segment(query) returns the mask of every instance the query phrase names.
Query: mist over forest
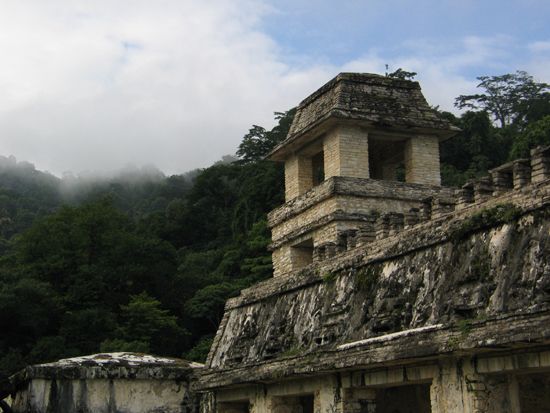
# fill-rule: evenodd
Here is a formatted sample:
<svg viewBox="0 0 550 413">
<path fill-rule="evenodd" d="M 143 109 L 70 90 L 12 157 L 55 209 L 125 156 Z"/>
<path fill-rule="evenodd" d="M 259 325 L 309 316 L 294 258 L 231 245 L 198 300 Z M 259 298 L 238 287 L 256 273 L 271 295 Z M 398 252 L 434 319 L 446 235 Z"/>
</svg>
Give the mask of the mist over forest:
<svg viewBox="0 0 550 413">
<path fill-rule="evenodd" d="M 31 162 L 17 160 L 12 156 L 0 156 L 0 347 L 0 378 L 13 373 L 25 365 L 103 351 L 136 351 L 203 361 L 222 316 L 225 300 L 250 285 L 271 276 L 270 233 L 266 221 L 266 213 L 284 202 L 284 174 L 282 165 L 264 160 L 265 155 L 286 136 L 295 111 L 275 112 L 276 126 L 270 130 L 254 124 L 243 138 L 234 157 L 228 156 L 209 167 L 179 175 L 167 176 L 153 166 L 127 167 L 113 173 L 66 173 L 61 178 L 36 169 Z M 448 112 L 437 112 L 462 130 L 459 135 L 441 144 L 442 184 L 458 187 L 470 179 L 484 175 L 489 169 L 515 158 L 526 157 L 533 146 L 550 144 L 550 87 L 537 82 L 524 71 L 500 76 L 479 77 L 479 94 L 457 97 L 456 106 L 465 110 L 459 117 Z M 389 75 L 412 78 L 414 73 L 401 71 Z"/>
</svg>

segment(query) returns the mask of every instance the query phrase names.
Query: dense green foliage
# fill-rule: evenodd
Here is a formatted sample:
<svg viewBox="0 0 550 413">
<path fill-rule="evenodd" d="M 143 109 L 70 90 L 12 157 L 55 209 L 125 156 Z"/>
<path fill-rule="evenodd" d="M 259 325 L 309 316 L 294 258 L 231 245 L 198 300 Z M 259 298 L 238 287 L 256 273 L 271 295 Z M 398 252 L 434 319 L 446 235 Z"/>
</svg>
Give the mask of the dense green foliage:
<svg viewBox="0 0 550 413">
<path fill-rule="evenodd" d="M 471 95 L 462 95 L 456 98 L 456 106 L 460 108 L 466 108 L 487 111 L 498 123 L 501 128 L 512 125 L 520 125 L 530 118 L 530 114 L 534 111 L 538 111 L 540 106 L 548 106 L 548 101 L 544 105 L 544 96 L 550 89 L 550 84 L 535 82 L 532 76 L 522 70 L 515 73 L 496 76 L 481 76 L 477 78 L 480 82 L 477 87 L 484 89 L 482 93 Z"/>
<path fill-rule="evenodd" d="M 239 160 L 226 159 L 206 169 L 179 176 L 166 177 L 154 168 L 129 168 L 112 178 L 66 176 L 61 179 L 36 170 L 31 164 L 0 156 L 0 356 L 0 377 L 12 373 L 26 364 L 103 351 L 139 351 L 204 360 L 222 315 L 226 299 L 255 282 L 271 275 L 271 258 L 266 248 L 270 239 L 265 213 L 283 202 L 283 166 L 262 160 L 286 135 L 295 112 L 275 113 L 278 124 L 270 130 L 254 125 L 237 150 Z M 440 113 L 463 131 L 440 146 L 444 184 L 457 186 L 514 157 L 527 155 L 530 148 L 539 144 L 550 144 L 550 95 L 542 88 L 510 107 L 504 124 L 494 125 L 493 119 L 501 120 L 479 96 L 491 93 L 493 87 L 521 88 L 521 81 L 532 83 L 532 77 L 485 77 L 480 85 L 483 94 L 462 98 L 462 102 L 480 105 L 481 111 L 469 111 L 458 117 L 450 113 Z M 391 76 L 409 78 L 415 74 L 400 69 Z M 510 104 L 510 95 L 502 97 Z"/>
<path fill-rule="evenodd" d="M 2 255 L 0 262 L 0 377 L 12 373 L 26 364 L 103 351 L 138 351 L 203 360 L 222 316 L 225 301 L 241 289 L 270 275 L 272 270 L 270 254 L 266 251 L 270 236 L 266 223 L 266 212 L 283 202 L 283 175 L 281 166 L 262 159 L 287 133 L 293 113 L 276 113 L 278 124 L 270 131 L 262 130 L 258 137 L 252 137 L 259 129 L 255 126 L 239 148 L 240 161 L 228 163 L 229 157 L 207 169 L 180 176 L 165 177 L 154 169 L 127 169 L 113 178 L 64 176 L 63 180 L 37 170 L 29 163 L 17 163 L 14 158 L 0 158 L 0 227 Z"/>
<path fill-rule="evenodd" d="M 467 180 L 486 174 L 487 170 L 518 157 L 527 157 L 534 146 L 550 144 L 550 88 L 546 83 L 538 83 L 525 72 L 519 71 L 515 73 L 496 76 L 482 76 L 477 79 L 481 81 L 478 86 L 483 91 L 479 94 L 458 96 L 454 104 L 460 108 L 476 109 L 479 111 L 467 111 L 459 118 L 448 112 L 441 114 L 462 130 L 457 136 L 441 144 L 442 182 L 447 185 L 460 186 Z"/>
</svg>

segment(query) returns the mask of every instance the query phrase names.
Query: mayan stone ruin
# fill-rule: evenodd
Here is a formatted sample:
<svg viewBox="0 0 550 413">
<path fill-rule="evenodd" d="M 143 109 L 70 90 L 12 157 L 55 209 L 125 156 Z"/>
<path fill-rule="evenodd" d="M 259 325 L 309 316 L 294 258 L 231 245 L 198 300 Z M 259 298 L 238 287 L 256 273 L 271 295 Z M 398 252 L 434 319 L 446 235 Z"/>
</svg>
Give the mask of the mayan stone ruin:
<svg viewBox="0 0 550 413">
<path fill-rule="evenodd" d="M 489 176 L 456 189 L 440 187 L 439 141 L 451 138 L 457 131 L 436 116 L 424 99 L 418 83 L 374 75 L 342 73 L 307 98 L 299 106 L 288 137 L 270 154 L 270 159 L 285 163 L 286 203 L 270 213 L 274 277 L 242 292 L 240 296 L 229 301 L 205 368 L 194 388 L 203 395 L 203 412 L 236 413 L 339 413 L 447 413 L 550 412 L 550 226 L 548 205 L 550 201 L 550 148 L 536 148 L 529 159 L 520 159 L 492 170 Z"/>
<path fill-rule="evenodd" d="M 272 233 L 273 277 L 241 292 L 226 303 L 225 313 L 204 366 L 145 359 L 133 365 L 81 360 L 31 367 L 0 388 L 14 400 L 13 413 L 38 412 L 275 413 L 550 413 L 550 146 L 532 149 L 530 159 L 519 159 L 491 170 L 488 176 L 465 184 L 461 189 L 440 186 L 439 143 L 454 136 L 458 130 L 437 116 L 423 97 L 419 83 L 370 74 L 342 73 L 300 103 L 288 137 L 269 154 L 271 161 L 284 162 L 286 201 L 267 216 Z M 90 389 L 109 388 L 104 397 L 91 397 Z M 141 409 L 131 402 L 137 398 L 151 402 Z M 127 403 L 113 405 L 115 399 Z"/>
</svg>

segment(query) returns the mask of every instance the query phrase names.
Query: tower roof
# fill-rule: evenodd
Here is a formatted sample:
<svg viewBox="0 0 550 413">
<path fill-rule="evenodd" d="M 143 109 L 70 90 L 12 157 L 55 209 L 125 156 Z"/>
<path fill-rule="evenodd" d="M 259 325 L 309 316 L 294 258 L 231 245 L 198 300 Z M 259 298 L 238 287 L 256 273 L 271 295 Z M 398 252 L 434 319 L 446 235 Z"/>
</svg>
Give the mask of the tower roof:
<svg viewBox="0 0 550 413">
<path fill-rule="evenodd" d="M 275 147 L 268 157 L 273 160 L 283 160 L 287 151 L 291 151 L 313 139 L 337 122 L 349 121 L 372 127 L 373 129 L 391 131 L 414 131 L 437 134 L 442 140 L 453 135 L 459 130 L 445 120 L 440 118 L 425 100 L 418 82 L 365 73 L 341 73 L 335 77 L 300 103 L 288 135 L 285 140 Z"/>
</svg>

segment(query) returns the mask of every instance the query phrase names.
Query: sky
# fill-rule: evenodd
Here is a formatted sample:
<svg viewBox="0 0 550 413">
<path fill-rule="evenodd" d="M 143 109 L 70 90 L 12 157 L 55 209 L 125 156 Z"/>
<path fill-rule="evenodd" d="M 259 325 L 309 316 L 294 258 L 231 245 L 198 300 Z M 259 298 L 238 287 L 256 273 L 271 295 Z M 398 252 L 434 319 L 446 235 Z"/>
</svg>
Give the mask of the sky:
<svg viewBox="0 0 550 413">
<path fill-rule="evenodd" d="M 224 155 L 233 153 L 252 124 L 273 127 L 273 112 L 288 110 L 341 71 L 381 73 L 400 68 L 415 72 L 429 104 L 454 112 L 453 101 L 458 95 L 476 92 L 476 76 L 497 75 L 526 69 L 538 81 L 550 82 L 550 0 L 537 0 L 291 0 L 0 0 L 0 154 L 35 163 L 37 168 L 56 174 L 115 170 L 130 165 L 154 165 L 169 175 L 211 165 Z"/>
</svg>

